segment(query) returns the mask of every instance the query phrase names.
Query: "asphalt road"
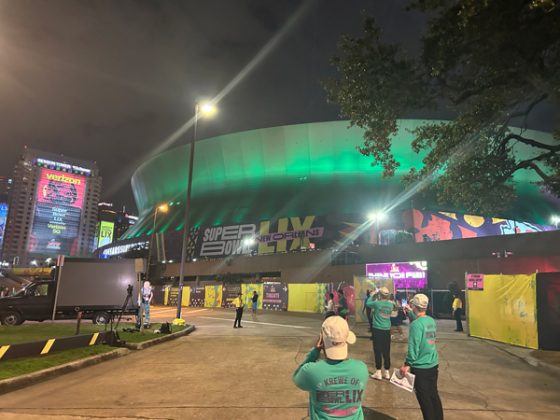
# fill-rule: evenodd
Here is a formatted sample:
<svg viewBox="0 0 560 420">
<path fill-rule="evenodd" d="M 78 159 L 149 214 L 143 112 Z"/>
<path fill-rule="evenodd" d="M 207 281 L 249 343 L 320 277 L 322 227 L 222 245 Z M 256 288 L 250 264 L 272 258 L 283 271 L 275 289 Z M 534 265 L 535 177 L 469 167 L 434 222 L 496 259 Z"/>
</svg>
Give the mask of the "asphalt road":
<svg viewBox="0 0 560 420">
<path fill-rule="evenodd" d="M 0 419 L 75 419 L 93 418 L 134 419 L 307 419 L 307 394 L 295 387 L 291 380 L 292 373 L 316 339 L 321 322 L 319 315 L 267 312 L 254 319 L 247 312 L 244 316 L 243 329 L 233 329 L 234 311 L 191 307 L 183 312 L 187 322 L 196 325 L 197 330 L 191 335 L 72 373 L 0 397 Z M 453 321 L 438 322 L 438 346 L 441 360 L 439 386 L 446 419 L 557 419 L 560 408 L 560 380 L 545 370 L 538 369 L 486 342 L 452 332 Z M 414 395 L 393 386 L 386 381 L 369 381 L 365 396 L 366 418 L 377 419 L 399 418 L 420 419 L 421 415 Z M 362 359 L 373 369 L 371 343 L 363 326 L 354 327 L 359 341 L 350 350 L 351 357 Z M 402 362 L 406 348 L 406 327 L 393 331 L 392 356 L 394 368 Z M 153 321 L 174 319 L 175 308 L 152 308 Z"/>
</svg>

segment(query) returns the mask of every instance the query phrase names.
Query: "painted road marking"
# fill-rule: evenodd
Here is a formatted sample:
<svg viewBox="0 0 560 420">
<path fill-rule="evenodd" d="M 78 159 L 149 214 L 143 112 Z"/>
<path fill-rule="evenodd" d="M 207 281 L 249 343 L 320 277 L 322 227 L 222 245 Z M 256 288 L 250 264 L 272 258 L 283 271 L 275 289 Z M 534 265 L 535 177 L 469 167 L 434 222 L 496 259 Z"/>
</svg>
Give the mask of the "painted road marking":
<svg viewBox="0 0 560 420">
<path fill-rule="evenodd" d="M 40 354 L 47 354 L 50 350 L 55 341 L 55 339 L 49 339 L 46 343 Z"/>
<path fill-rule="evenodd" d="M 158 314 L 162 314 L 168 312 L 174 313 L 176 312 L 176 308 L 169 308 L 171 309 L 167 309 L 151 310 L 151 314 L 157 313 Z M 198 309 L 200 310 L 188 311 L 181 311 L 184 312 L 182 313 L 186 315 L 199 312 L 208 311 L 211 309 Z"/>
<path fill-rule="evenodd" d="M 298 326 L 282 324 L 270 323 L 244 320 L 242 322 L 244 323 L 248 323 L 264 325 L 275 326 L 285 327 L 299 329 L 309 329 L 312 327 L 304 326 Z M 201 316 L 200 319 L 211 319 L 225 321 L 231 322 L 231 318 L 221 318 L 213 317 Z"/>
<path fill-rule="evenodd" d="M 3 345 L 5 346 L 0 346 L 0 359 L 2 359 L 2 358 L 6 352 L 7 352 L 10 347 L 10 345 Z"/>
<path fill-rule="evenodd" d="M 94 345 L 99 335 L 99 333 L 94 333 L 89 343 L 89 347 L 90 346 Z"/>
</svg>

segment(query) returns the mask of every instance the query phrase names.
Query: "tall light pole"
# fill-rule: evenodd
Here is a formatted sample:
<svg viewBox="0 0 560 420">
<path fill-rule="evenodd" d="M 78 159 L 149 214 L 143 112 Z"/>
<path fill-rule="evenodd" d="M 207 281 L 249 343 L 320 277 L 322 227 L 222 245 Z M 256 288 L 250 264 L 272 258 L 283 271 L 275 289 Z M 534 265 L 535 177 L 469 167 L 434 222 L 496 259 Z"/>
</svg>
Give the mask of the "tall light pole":
<svg viewBox="0 0 560 420">
<path fill-rule="evenodd" d="M 153 222 L 153 226 L 148 249 L 147 271 L 147 276 L 149 280 L 150 270 L 150 266 L 152 250 L 155 234 L 156 224 L 158 212 L 166 213 L 169 209 L 167 204 L 162 204 L 158 206 L 157 206 L 154 212 Z"/>
<path fill-rule="evenodd" d="M 195 146 L 197 135 L 197 127 L 199 116 L 207 116 L 209 117 L 215 114 L 217 110 L 215 106 L 210 102 L 201 104 L 197 103 L 195 105 L 194 125 L 193 130 L 193 138 L 190 145 L 187 192 L 185 208 L 184 223 L 184 227 L 182 237 L 182 246 L 180 267 L 179 280 L 179 289 L 178 294 L 176 319 L 181 319 L 183 282 L 184 276 L 184 268 L 186 261 L 186 251 L 190 227 L 190 213 L 191 201 L 192 183 L 194 162 Z"/>
</svg>

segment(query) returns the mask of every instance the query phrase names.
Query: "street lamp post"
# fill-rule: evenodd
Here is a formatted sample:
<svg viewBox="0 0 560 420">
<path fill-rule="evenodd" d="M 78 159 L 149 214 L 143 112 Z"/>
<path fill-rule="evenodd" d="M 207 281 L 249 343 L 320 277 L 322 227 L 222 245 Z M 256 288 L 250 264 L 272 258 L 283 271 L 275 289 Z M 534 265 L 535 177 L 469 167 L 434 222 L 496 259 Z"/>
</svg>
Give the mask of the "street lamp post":
<svg viewBox="0 0 560 420">
<path fill-rule="evenodd" d="M 146 267 L 146 279 L 150 281 L 150 266 L 152 250 L 155 234 L 156 224 L 158 212 L 166 213 L 168 210 L 168 204 L 162 204 L 157 206 L 154 212 L 153 225 L 148 248 L 148 255 Z M 144 314 L 142 300 L 142 287 L 140 275 L 138 275 L 138 293 L 139 311 L 140 331 L 143 332 L 144 328 Z"/>
<path fill-rule="evenodd" d="M 379 230 L 380 226 L 380 222 L 384 220 L 386 217 L 386 213 L 383 211 L 374 211 L 376 212 L 371 212 L 368 216 L 369 220 L 374 222 L 375 224 L 376 240 L 376 245 L 380 245 L 380 234 Z"/>
<path fill-rule="evenodd" d="M 191 203 L 192 183 L 194 163 L 195 145 L 197 137 L 197 125 L 200 114 L 210 116 L 216 112 L 216 109 L 213 104 L 207 103 L 200 105 L 196 102 L 195 106 L 195 110 L 193 132 L 193 137 L 190 146 L 187 192 L 185 208 L 184 222 L 184 226 L 182 238 L 182 245 L 179 278 L 176 320 L 177 319 L 181 319 L 183 283 L 184 275 L 184 268 L 186 261 L 186 250 L 188 242 L 188 238 L 190 229 L 190 211 Z"/>
<path fill-rule="evenodd" d="M 164 204 L 157 206 L 154 212 L 153 225 L 153 226 L 148 249 L 147 270 L 147 277 L 149 281 L 150 271 L 150 266 L 152 250 L 155 234 L 156 224 L 158 212 L 159 211 L 165 214 L 168 210 L 168 206 L 167 204 Z"/>
</svg>

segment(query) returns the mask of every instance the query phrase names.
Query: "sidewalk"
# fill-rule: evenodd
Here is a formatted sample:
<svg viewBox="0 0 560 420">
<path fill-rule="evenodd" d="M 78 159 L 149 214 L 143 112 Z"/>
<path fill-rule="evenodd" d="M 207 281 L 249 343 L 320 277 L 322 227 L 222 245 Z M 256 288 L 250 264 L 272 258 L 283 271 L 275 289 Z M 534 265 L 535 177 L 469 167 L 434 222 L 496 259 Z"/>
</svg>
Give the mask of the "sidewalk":
<svg viewBox="0 0 560 420">
<path fill-rule="evenodd" d="M 507 344 L 474 337 L 469 337 L 466 332 L 460 333 L 454 331 L 456 321 L 436 319 L 437 324 L 438 340 L 442 342 L 452 340 L 478 340 L 503 351 L 522 360 L 529 365 L 553 371 L 557 374 L 560 374 L 560 351 L 556 351 L 536 350 Z M 394 342 L 406 343 L 408 339 L 409 322 L 406 322 L 399 326 L 391 328 L 392 340 Z M 371 335 L 368 331 L 368 325 L 365 323 L 359 323 L 352 327 L 358 337 L 367 338 Z M 464 321 L 462 326 L 467 327 Z"/>
</svg>

